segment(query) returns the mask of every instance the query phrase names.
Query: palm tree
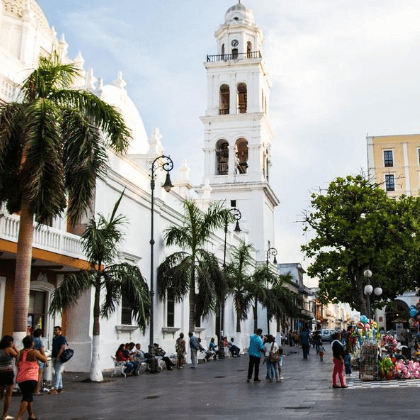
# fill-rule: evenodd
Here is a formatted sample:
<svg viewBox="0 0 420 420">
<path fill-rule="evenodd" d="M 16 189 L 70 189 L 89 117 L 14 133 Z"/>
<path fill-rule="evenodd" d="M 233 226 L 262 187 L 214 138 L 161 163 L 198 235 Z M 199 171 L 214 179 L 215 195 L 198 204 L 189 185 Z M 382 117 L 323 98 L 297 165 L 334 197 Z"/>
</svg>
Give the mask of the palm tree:
<svg viewBox="0 0 420 420">
<path fill-rule="evenodd" d="M 164 238 L 166 246 L 177 246 L 183 250 L 174 253 L 165 258 L 158 268 L 157 283 L 159 298 L 164 300 L 168 291 L 172 292 L 176 301 L 180 301 L 189 293 L 189 330 L 193 332 L 195 327 L 196 316 L 205 316 L 215 309 L 215 304 L 217 299 L 221 300 L 226 292 L 226 282 L 216 257 L 205 249 L 204 247 L 213 232 L 224 225 L 226 217 L 233 218 L 230 211 L 223 207 L 223 202 L 212 202 L 206 212 L 202 212 L 193 201 L 188 199 L 183 202 L 184 214 L 184 226 L 171 226 L 165 230 Z M 198 285 L 199 292 L 196 297 L 196 285 Z"/>
<path fill-rule="evenodd" d="M 271 302 L 270 300 L 272 295 L 270 290 L 272 285 L 277 283 L 278 276 L 266 263 L 262 263 L 256 266 L 252 276 L 252 282 L 248 284 L 248 291 L 253 297 L 254 332 L 258 327 L 258 302 L 264 307 L 269 308 Z"/>
<path fill-rule="evenodd" d="M 248 311 L 252 301 L 252 296 L 248 293 L 249 285 L 252 281 L 252 273 L 250 272 L 254 267 L 254 261 L 251 255 L 252 245 L 247 244 L 243 241 L 241 241 L 240 245 L 233 248 L 231 252 L 232 258 L 230 263 L 226 267 L 225 273 L 228 281 L 228 293 L 232 295 L 237 317 L 236 318 L 236 331 L 240 333 L 241 329 L 240 322 L 246 320 L 248 316 Z"/>
<path fill-rule="evenodd" d="M 119 112 L 89 92 L 70 89 L 78 71 L 74 64 L 62 64 L 56 54 L 49 58 L 40 58 L 38 68 L 33 71 L 22 85 L 20 98 L 22 102 L 0 103 L 0 202 L 4 201 L 9 212 L 21 214 L 17 249 L 14 294 L 14 332 L 16 340 L 22 338 L 26 333 L 29 298 L 34 218 L 41 223 L 62 214 L 66 208 L 70 224 L 75 224 L 90 205 L 95 188 L 96 179 L 104 174 L 107 159 L 106 148 L 110 147 L 116 152 L 126 151 L 130 134 Z"/>
<path fill-rule="evenodd" d="M 125 221 L 125 217 L 121 215 L 116 215 L 117 210 L 123 196 L 123 193 L 114 207 L 108 221 L 100 213 L 97 220 L 93 217 L 90 221 L 85 232 L 82 237 L 83 246 L 91 266 L 91 270 L 84 270 L 72 275 L 66 276 L 63 282 L 53 293 L 50 309 L 51 314 L 76 305 L 81 295 L 94 287 L 93 324 L 93 339 L 90 377 L 92 381 L 99 382 L 103 380 L 99 360 L 100 317 L 108 317 L 115 311 L 121 300 L 122 295 L 126 299 L 127 305 L 131 308 L 133 316 L 144 333 L 149 316 L 151 302 L 148 287 L 138 267 L 125 263 L 115 264 L 114 261 L 118 253 L 118 245 L 122 238 L 122 234 L 119 228 Z M 101 306 L 101 292 L 104 297 Z"/>
<path fill-rule="evenodd" d="M 279 329 L 280 320 L 284 320 L 285 316 L 294 316 L 299 315 L 301 306 L 299 306 L 298 301 L 299 300 L 298 296 L 290 290 L 287 286 L 293 279 L 293 277 L 289 272 L 288 274 L 280 274 L 270 290 L 269 291 L 269 296 L 267 304 L 267 315 L 268 323 L 274 315 L 277 321 L 277 329 Z"/>
</svg>

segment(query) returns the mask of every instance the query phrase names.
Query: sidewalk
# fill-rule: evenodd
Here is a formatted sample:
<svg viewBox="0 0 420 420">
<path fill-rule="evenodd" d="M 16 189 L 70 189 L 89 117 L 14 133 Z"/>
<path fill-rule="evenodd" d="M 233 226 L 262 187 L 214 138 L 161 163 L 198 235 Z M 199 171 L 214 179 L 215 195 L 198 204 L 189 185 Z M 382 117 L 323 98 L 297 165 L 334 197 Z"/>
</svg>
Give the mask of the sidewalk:
<svg viewBox="0 0 420 420">
<path fill-rule="evenodd" d="M 33 404 L 38 420 L 50 419 L 61 420 L 109 420 L 113 419 L 136 420 L 183 420 L 187 419 L 220 420 L 293 419 L 297 418 L 328 419 L 419 419 L 418 388 L 413 386 L 405 387 L 386 386 L 365 388 L 355 386 L 344 389 L 331 388 L 332 356 L 329 347 L 322 363 L 312 348 L 308 360 L 304 360 L 300 349 L 286 346 L 283 371 L 283 383 L 270 383 L 264 379 L 266 371 L 265 365 L 260 365 L 260 383 L 247 383 L 248 357 L 232 358 L 198 365 L 198 369 L 190 369 L 188 365 L 183 370 L 164 371 L 155 375 L 144 373 L 137 377 L 105 377 L 110 381 L 99 384 L 80 382 L 88 376 L 84 374 L 65 374 L 63 379 L 65 390 L 62 394 L 38 396 Z M 15 396 L 9 414 L 15 417 L 20 398 Z"/>
</svg>

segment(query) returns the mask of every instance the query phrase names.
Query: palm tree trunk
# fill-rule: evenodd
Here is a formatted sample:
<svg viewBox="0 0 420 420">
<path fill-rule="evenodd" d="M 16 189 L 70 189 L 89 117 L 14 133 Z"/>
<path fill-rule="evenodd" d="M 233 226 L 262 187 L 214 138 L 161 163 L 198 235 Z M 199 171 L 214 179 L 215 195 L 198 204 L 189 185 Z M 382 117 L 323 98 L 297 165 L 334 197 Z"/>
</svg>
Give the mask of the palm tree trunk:
<svg viewBox="0 0 420 420">
<path fill-rule="evenodd" d="M 35 215 L 29 209 L 27 205 L 27 200 L 22 200 L 20 219 L 18 243 L 17 247 L 16 264 L 14 291 L 14 305 L 13 316 L 14 322 L 13 326 L 14 330 L 14 337 L 16 345 L 20 346 L 22 340 L 27 334 L 27 321 L 29 304 L 31 268 L 32 256 L 32 248 L 34 228 L 33 220 Z"/>
<path fill-rule="evenodd" d="M 236 327 L 236 332 L 241 332 L 241 323 L 239 311 L 237 311 Z"/>
<path fill-rule="evenodd" d="M 193 263 L 191 271 L 191 282 L 189 296 L 189 306 L 190 304 L 189 313 L 189 332 L 190 332 L 194 333 L 195 327 L 195 267 L 194 263 Z M 195 261 L 195 259 L 192 260 Z"/>
<path fill-rule="evenodd" d="M 95 288 L 94 307 L 93 313 L 94 317 L 93 328 L 92 356 L 90 374 L 90 380 L 94 382 L 103 382 L 103 377 L 100 365 L 100 305 L 100 278 L 98 272 L 98 277 Z M 101 265 L 99 263 L 99 268 Z"/>
</svg>

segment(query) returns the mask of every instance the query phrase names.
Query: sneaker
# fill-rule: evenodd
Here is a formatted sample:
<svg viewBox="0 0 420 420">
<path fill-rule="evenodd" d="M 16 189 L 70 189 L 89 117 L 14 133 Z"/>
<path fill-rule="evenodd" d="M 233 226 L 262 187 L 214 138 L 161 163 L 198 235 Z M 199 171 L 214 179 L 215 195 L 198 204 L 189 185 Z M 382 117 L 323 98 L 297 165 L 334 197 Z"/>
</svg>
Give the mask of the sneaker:
<svg viewBox="0 0 420 420">
<path fill-rule="evenodd" d="M 262 381 L 258 379 L 254 379 L 254 382 L 260 382 Z"/>
<path fill-rule="evenodd" d="M 54 389 L 51 389 L 49 392 L 50 395 L 54 395 L 58 394 L 58 391 Z"/>
<path fill-rule="evenodd" d="M 284 377 L 281 376 L 279 379 L 279 381 L 284 380 Z"/>
<path fill-rule="evenodd" d="M 65 391 L 61 388 L 60 388 L 56 391 L 59 393 L 61 393 Z"/>
<path fill-rule="evenodd" d="M 348 388 L 348 386 L 346 385 L 342 385 L 341 388 Z"/>
<path fill-rule="evenodd" d="M 333 388 L 341 388 L 341 386 L 335 385 L 333 385 Z"/>
</svg>

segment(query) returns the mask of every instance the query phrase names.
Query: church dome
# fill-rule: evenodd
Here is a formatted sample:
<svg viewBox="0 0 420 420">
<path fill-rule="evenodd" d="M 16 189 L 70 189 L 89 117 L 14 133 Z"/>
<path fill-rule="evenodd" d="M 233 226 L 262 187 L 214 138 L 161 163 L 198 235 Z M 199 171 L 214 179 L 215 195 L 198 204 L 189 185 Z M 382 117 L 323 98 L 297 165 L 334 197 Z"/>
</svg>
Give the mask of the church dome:
<svg viewBox="0 0 420 420">
<path fill-rule="evenodd" d="M 254 23 L 254 14 L 252 10 L 241 3 L 238 3 L 228 9 L 225 15 L 225 24 L 240 23 Z"/>
</svg>

